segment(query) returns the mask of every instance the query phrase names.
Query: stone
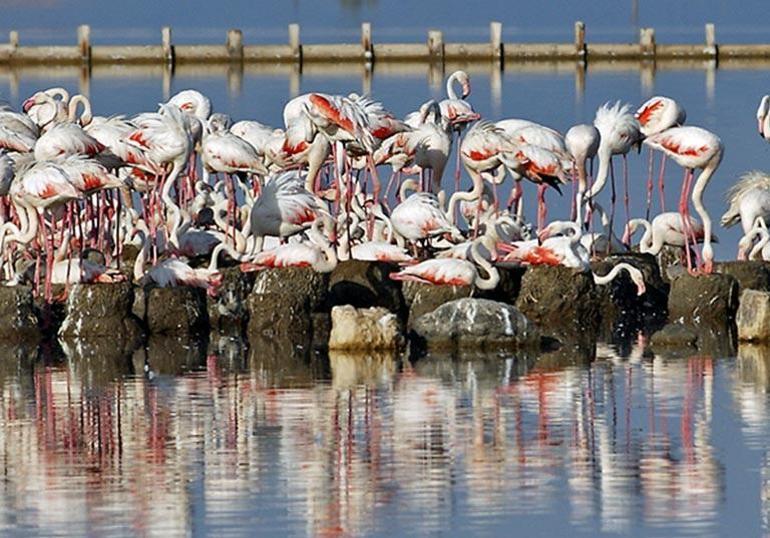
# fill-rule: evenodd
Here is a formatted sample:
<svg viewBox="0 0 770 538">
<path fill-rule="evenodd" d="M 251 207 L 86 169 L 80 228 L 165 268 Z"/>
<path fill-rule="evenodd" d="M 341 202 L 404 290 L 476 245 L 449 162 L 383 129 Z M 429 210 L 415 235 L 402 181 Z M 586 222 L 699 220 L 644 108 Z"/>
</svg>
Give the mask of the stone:
<svg viewBox="0 0 770 538">
<path fill-rule="evenodd" d="M 404 343 L 403 328 L 398 316 L 384 307 L 358 308 L 348 305 L 333 307 L 331 313 L 331 332 L 328 346 L 330 350 L 361 351 L 394 351 L 403 347 Z"/>
<path fill-rule="evenodd" d="M 730 275 L 714 273 L 709 275 L 692 276 L 685 273 L 675 278 L 672 282 L 668 301 L 669 321 L 673 322 L 699 324 L 703 323 L 714 325 L 726 326 L 734 320 L 738 305 L 738 281 Z"/>
<path fill-rule="evenodd" d="M 139 321 L 132 313 L 134 298 L 134 289 L 129 281 L 114 283 L 75 284 L 69 290 L 65 308 L 66 316 L 58 332 L 60 337 L 69 338 L 104 338 L 124 342 L 134 342 L 141 338 L 142 332 Z"/>
<path fill-rule="evenodd" d="M 309 347 L 312 340 L 312 321 L 310 303 L 306 297 L 294 294 L 262 293 L 263 294 L 252 293 L 247 300 L 247 308 L 249 313 L 248 332 L 250 341 L 253 337 L 269 338 L 278 341 L 287 341 L 289 345 L 300 344 Z"/>
<path fill-rule="evenodd" d="M 415 320 L 425 314 L 433 311 L 440 306 L 446 303 L 457 299 L 470 297 L 473 291 L 472 286 L 443 286 L 407 281 L 403 283 L 403 292 L 406 303 L 409 310 L 408 317 L 408 327 L 412 326 Z"/>
<path fill-rule="evenodd" d="M 327 300 L 329 277 L 329 273 L 320 273 L 309 267 L 288 267 L 275 269 L 265 269 L 256 272 L 252 294 L 260 295 L 289 296 L 300 297 L 306 300 L 308 308 L 312 312 L 319 311 L 325 307 Z"/>
<path fill-rule="evenodd" d="M 636 286 L 625 271 L 608 284 L 595 286 L 601 317 L 601 336 L 608 341 L 621 341 L 634 336 L 640 331 L 653 332 L 666 324 L 667 316 L 667 303 L 670 286 L 662 277 L 655 257 L 649 254 L 629 253 L 611 255 L 591 263 L 592 271 L 599 275 L 606 275 L 617 263 L 627 263 L 639 269 L 643 274 L 646 290 L 644 294 L 638 296 Z"/>
<path fill-rule="evenodd" d="M 726 262 L 718 262 L 714 264 L 714 271 L 718 273 L 729 275 L 733 277 L 737 280 L 739 287 L 739 294 L 742 290 L 749 289 L 758 290 L 770 292 L 770 263 L 762 261 L 730 261 Z"/>
<path fill-rule="evenodd" d="M 149 286 L 135 289 L 135 296 L 133 312 L 145 325 L 150 334 L 194 335 L 208 330 L 208 320 L 206 300 L 206 291 L 200 288 L 184 286 L 163 288 Z"/>
<path fill-rule="evenodd" d="M 386 308 L 390 311 L 401 315 L 405 313 L 406 308 L 402 290 L 401 282 L 393 280 L 389 277 L 390 273 L 398 271 L 398 265 L 390 263 L 353 260 L 347 260 L 339 263 L 330 275 L 328 302 L 330 308 L 339 305 L 351 305 L 357 308 L 365 308 L 377 306 Z"/>
<path fill-rule="evenodd" d="M 667 324 L 663 329 L 654 333 L 651 338 L 651 351 L 673 357 L 684 356 L 690 356 L 695 353 L 717 357 L 734 356 L 736 352 L 736 344 L 734 324 L 723 325 L 706 322 L 696 325 L 676 322 Z"/>
<path fill-rule="evenodd" d="M 530 266 L 522 277 L 521 291 L 514 305 L 546 335 L 554 336 L 561 340 L 586 339 L 594 340 L 600 321 L 600 304 L 597 297 L 592 275 L 587 272 L 561 266 Z"/>
<path fill-rule="evenodd" d="M 240 335 L 248 322 L 248 310 L 246 306 L 246 300 L 254 285 L 255 277 L 254 272 L 242 272 L 238 266 L 219 269 L 223 279 L 216 297 L 207 297 L 208 316 L 211 330 L 230 335 Z"/>
<path fill-rule="evenodd" d="M 740 296 L 739 305 L 736 317 L 736 322 L 739 341 L 765 342 L 770 341 L 770 293 L 751 289 L 744 289 Z"/>
<path fill-rule="evenodd" d="M 17 342 L 25 340 L 38 340 L 41 335 L 31 288 L 27 286 L 0 286 L 0 339 L 4 341 Z"/>
<path fill-rule="evenodd" d="M 412 331 L 417 341 L 432 350 L 463 349 L 475 348 L 480 350 L 513 349 L 540 346 L 540 335 L 534 325 L 514 306 L 486 299 L 464 298 L 445 303 L 433 311 L 419 317 L 413 324 Z"/>
</svg>

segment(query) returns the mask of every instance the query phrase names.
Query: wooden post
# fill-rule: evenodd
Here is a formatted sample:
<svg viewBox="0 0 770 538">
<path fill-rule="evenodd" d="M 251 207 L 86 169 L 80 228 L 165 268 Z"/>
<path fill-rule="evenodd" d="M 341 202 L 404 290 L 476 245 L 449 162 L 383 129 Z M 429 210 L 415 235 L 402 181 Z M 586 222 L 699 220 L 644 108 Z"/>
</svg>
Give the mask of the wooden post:
<svg viewBox="0 0 770 538">
<path fill-rule="evenodd" d="M 242 62 L 244 57 L 243 38 L 242 30 L 236 29 L 229 29 L 227 33 L 226 46 L 231 61 L 235 61 Z"/>
<path fill-rule="evenodd" d="M 301 62 L 301 52 L 302 54 L 300 39 L 300 27 L 298 23 L 293 23 L 288 25 L 289 39 L 289 44 L 291 48 L 293 55 L 297 61 Z"/>
<path fill-rule="evenodd" d="M 712 23 L 706 23 L 705 26 L 706 53 L 711 56 L 716 57 L 718 53 L 717 42 L 716 44 L 715 25 Z"/>
<path fill-rule="evenodd" d="M 172 32 L 171 27 L 167 26 L 161 27 L 161 35 L 163 55 L 166 61 L 166 65 L 173 67 L 174 63 L 174 52 L 172 42 Z"/>
<path fill-rule="evenodd" d="M 78 45 L 83 64 L 90 66 L 91 60 L 90 25 L 80 25 L 77 29 L 77 33 Z"/>
<path fill-rule="evenodd" d="M 361 43 L 363 51 L 364 58 L 367 62 L 371 62 L 373 55 L 373 47 L 372 36 L 371 23 L 367 22 L 363 22 L 361 26 Z"/>
<path fill-rule="evenodd" d="M 643 56 L 655 56 L 655 43 L 654 28 L 640 28 L 640 46 L 641 52 Z"/>
<path fill-rule="evenodd" d="M 494 21 L 490 23 L 490 41 L 492 53 L 492 59 L 501 64 L 503 56 L 502 29 L 502 22 Z"/>
<path fill-rule="evenodd" d="M 586 55 L 585 28 L 584 22 L 580 21 L 576 21 L 574 27 L 574 36 L 575 48 L 577 53 L 580 58 L 584 58 Z"/>
<path fill-rule="evenodd" d="M 428 39 L 427 46 L 428 44 L 429 55 L 434 59 L 443 60 L 444 51 L 443 34 L 440 30 L 429 30 L 428 35 Z"/>
<path fill-rule="evenodd" d="M 9 32 L 9 43 L 10 47 L 14 49 L 18 48 L 19 44 L 19 35 L 18 31 L 14 30 L 13 30 Z"/>
</svg>

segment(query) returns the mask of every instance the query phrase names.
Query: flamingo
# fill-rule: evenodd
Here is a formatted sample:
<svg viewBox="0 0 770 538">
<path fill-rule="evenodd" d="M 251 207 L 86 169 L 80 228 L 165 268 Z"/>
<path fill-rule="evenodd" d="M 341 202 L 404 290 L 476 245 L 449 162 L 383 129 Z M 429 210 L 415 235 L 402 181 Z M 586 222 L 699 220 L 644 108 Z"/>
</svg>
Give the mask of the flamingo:
<svg viewBox="0 0 770 538">
<path fill-rule="evenodd" d="M 84 126 L 91 122 L 90 104 L 84 96 L 76 95 L 69 102 L 69 112 L 68 121 L 55 124 L 38 138 L 34 147 L 34 156 L 39 161 L 56 159 L 78 154 L 93 157 L 104 150 L 105 146 L 87 133 L 77 121 L 76 113 L 79 103 L 84 103 L 86 108 L 79 120 Z M 48 99 L 52 99 L 45 94 L 41 94 Z"/>
<path fill-rule="evenodd" d="M 32 151 L 39 134 L 38 126 L 26 115 L 16 112 L 4 106 L 0 106 L 0 148 L 26 153 Z"/>
<path fill-rule="evenodd" d="M 573 221 L 559 221 L 551 223 L 538 233 L 538 241 L 532 241 L 509 244 L 498 244 L 499 249 L 510 252 L 501 261 L 506 262 L 517 262 L 532 265 L 561 265 L 578 269 L 584 272 L 590 272 L 596 285 L 605 285 L 615 279 L 622 271 L 626 271 L 636 286 L 638 295 L 645 294 L 646 288 L 642 272 L 637 268 L 630 264 L 623 262 L 616 264 L 607 275 L 601 276 L 591 272 L 589 251 L 581 244 L 581 226 Z"/>
<path fill-rule="evenodd" d="M 594 123 L 600 134 L 600 142 L 598 152 L 599 166 L 594 183 L 581 202 L 590 204 L 593 200 L 604 187 L 610 174 L 612 155 L 623 155 L 624 159 L 633 146 L 638 146 L 643 139 L 638 122 L 631 113 L 628 105 L 622 105 L 619 101 L 612 105 L 606 103 L 597 110 Z M 614 177 L 613 175 L 611 203 L 611 227 L 614 219 L 615 195 Z M 626 190 L 625 201 L 627 218 L 628 220 L 628 196 L 627 171 L 624 171 L 624 179 Z"/>
<path fill-rule="evenodd" d="M 721 218 L 721 225 L 728 228 L 740 221 L 745 235 L 750 232 L 757 218 L 761 217 L 767 221 L 770 217 L 770 175 L 756 170 L 743 174 L 737 183 L 729 190 L 728 195 L 729 208 Z"/>
<path fill-rule="evenodd" d="M 737 260 L 759 260 L 770 261 L 770 234 L 767 229 L 765 221 L 763 217 L 758 217 L 752 229 L 741 238 L 739 242 Z"/>
<path fill-rule="evenodd" d="M 441 189 L 443 173 L 451 151 L 452 139 L 447 131 L 441 124 L 441 117 L 438 105 L 433 101 L 423 122 L 418 128 L 404 135 L 406 139 L 405 150 L 407 155 L 411 155 L 415 165 L 419 166 L 422 170 L 431 169 L 431 190 L 436 195 Z"/>
<path fill-rule="evenodd" d="M 586 161 L 595 157 L 600 146 L 601 136 L 599 131 L 594 125 L 580 124 L 572 127 L 568 130 L 565 136 L 565 146 L 575 162 L 577 175 L 578 187 L 576 198 L 573 202 L 575 210 L 574 216 L 577 223 L 582 223 L 582 201 L 585 195 L 587 188 L 587 180 Z"/>
<path fill-rule="evenodd" d="M 457 137 L 459 147 L 461 140 L 462 133 L 467 126 L 474 121 L 480 119 L 480 114 L 476 113 L 471 104 L 465 99 L 471 94 L 471 83 L 469 75 L 465 71 L 457 70 L 448 77 L 446 83 L 447 98 L 439 102 L 440 113 L 447 125 Z M 458 151 L 456 163 L 455 178 L 455 192 L 460 189 L 460 155 Z M 456 95 L 454 87 L 458 82 L 461 86 L 461 96 Z M 454 139 L 453 135 L 450 139 L 450 148 Z"/>
<path fill-rule="evenodd" d="M 149 271 L 145 271 L 145 265 L 150 245 L 150 241 L 140 229 L 134 232 L 140 236 L 142 244 L 142 248 L 135 261 L 133 271 L 134 280 L 141 285 L 152 283 L 160 287 L 192 286 L 205 289 L 210 297 L 216 296 L 223 280 L 220 272 L 206 268 L 192 268 L 185 262 L 179 259 L 169 258 L 152 267 Z"/>
<path fill-rule="evenodd" d="M 756 114 L 757 118 L 759 135 L 767 141 L 770 141 L 770 95 L 766 95 L 762 97 Z"/>
<path fill-rule="evenodd" d="M 245 272 L 269 268 L 296 267 L 311 267 L 318 272 L 325 273 L 333 271 L 338 262 L 336 252 L 327 239 L 319 230 L 322 222 L 319 218 L 313 224 L 308 232 L 310 241 L 297 242 L 280 245 L 272 249 L 264 250 L 252 257 L 250 261 L 241 264 L 241 271 Z"/>
<path fill-rule="evenodd" d="M 322 202 L 314 195 L 305 189 L 303 180 L 297 171 L 289 171 L 277 176 L 269 178 L 264 187 L 261 195 L 255 202 L 251 209 L 248 230 L 248 235 L 253 235 L 256 239 L 250 252 L 255 253 L 262 249 L 265 236 L 277 236 L 283 238 L 299 233 L 310 227 L 317 218 L 320 212 L 326 212 Z"/>
<path fill-rule="evenodd" d="M 651 222 L 645 219 L 639 218 L 630 220 L 624 232 L 623 242 L 628 244 L 641 225 L 645 231 L 640 241 L 640 252 L 656 255 L 661 251 L 664 246 L 672 246 L 682 248 L 686 248 L 685 233 L 681 216 L 678 212 L 665 212 L 656 216 Z M 697 242 L 702 242 L 704 231 L 703 225 L 691 216 L 689 226 Z M 712 241 L 716 241 L 716 237 L 712 235 Z"/>
<path fill-rule="evenodd" d="M 417 192 L 407 198 L 394 208 L 390 218 L 394 229 L 401 236 L 409 241 L 423 240 L 443 233 L 460 234 L 451 223 L 442 209 L 436 196 L 431 193 Z"/>
<path fill-rule="evenodd" d="M 59 87 L 55 87 L 43 91 L 37 92 L 25 100 L 22 105 L 22 109 L 37 126 L 44 130 L 55 122 L 63 122 L 67 120 L 68 114 L 68 110 L 67 105 L 70 98 L 69 93 L 66 89 Z"/>
<path fill-rule="evenodd" d="M 482 241 L 479 237 L 471 247 L 471 261 L 456 258 L 430 259 L 404 268 L 399 272 L 391 273 L 390 278 L 396 280 L 417 282 L 438 285 L 467 286 L 474 286 L 483 290 L 495 289 L 499 281 L 499 272 L 481 255 L 479 249 Z M 482 276 L 477 266 L 484 270 L 486 277 Z"/>
<path fill-rule="evenodd" d="M 641 105 L 635 114 L 640 126 L 640 130 L 645 137 L 654 135 L 672 127 L 684 125 L 686 118 L 686 111 L 676 100 L 664 96 L 654 96 Z M 650 150 L 648 171 L 646 219 L 649 219 L 653 186 L 653 159 L 652 150 Z M 661 211 L 665 211 L 664 198 L 664 185 L 663 180 L 664 176 L 665 154 L 661 161 L 661 171 L 659 179 L 659 188 Z"/>
<path fill-rule="evenodd" d="M 703 191 L 721 162 L 724 150 L 723 145 L 718 136 L 702 128 L 690 126 L 682 127 L 674 127 L 646 139 L 645 143 L 653 148 L 664 152 L 685 169 L 685 175 L 679 209 L 683 219 L 685 230 L 690 236 L 689 221 L 688 197 L 696 168 L 702 170 L 694 184 L 692 196 L 693 205 L 704 225 L 704 240 L 702 248 L 702 255 L 704 263 L 703 270 L 707 275 L 713 271 L 713 249 L 711 245 L 711 220 L 702 202 Z M 686 247 L 688 270 L 692 271 L 689 249 Z"/>
</svg>

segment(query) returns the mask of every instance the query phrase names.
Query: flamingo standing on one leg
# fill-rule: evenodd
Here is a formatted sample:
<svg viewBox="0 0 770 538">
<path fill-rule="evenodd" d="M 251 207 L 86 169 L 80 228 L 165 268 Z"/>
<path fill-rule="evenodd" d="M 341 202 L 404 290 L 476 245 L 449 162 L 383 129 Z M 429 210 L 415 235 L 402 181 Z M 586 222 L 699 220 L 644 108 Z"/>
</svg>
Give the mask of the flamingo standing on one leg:
<svg viewBox="0 0 770 538">
<path fill-rule="evenodd" d="M 688 237 L 693 233 L 689 225 L 689 211 L 687 198 L 693 181 L 694 169 L 702 169 L 694 185 L 692 196 L 693 205 L 704 225 L 704 240 L 702 249 L 703 269 L 707 275 L 713 271 L 713 250 L 711 246 L 711 234 L 712 222 L 702 202 L 703 191 L 721 162 L 724 148 L 719 136 L 699 127 L 685 126 L 672 128 L 646 139 L 645 143 L 654 149 L 661 150 L 681 166 L 685 168 L 685 177 L 679 207 Z M 687 248 L 688 270 L 692 271 L 693 265 Z"/>
<path fill-rule="evenodd" d="M 654 96 L 641 105 L 635 114 L 640 126 L 640 130 L 645 137 L 654 135 L 672 127 L 684 125 L 686 118 L 686 111 L 676 100 L 664 96 Z M 650 150 L 648 170 L 646 217 L 649 221 L 653 186 L 653 159 L 652 150 Z M 665 212 L 664 187 L 664 176 L 665 154 L 661 158 L 661 169 L 659 180 L 660 210 Z"/>
</svg>

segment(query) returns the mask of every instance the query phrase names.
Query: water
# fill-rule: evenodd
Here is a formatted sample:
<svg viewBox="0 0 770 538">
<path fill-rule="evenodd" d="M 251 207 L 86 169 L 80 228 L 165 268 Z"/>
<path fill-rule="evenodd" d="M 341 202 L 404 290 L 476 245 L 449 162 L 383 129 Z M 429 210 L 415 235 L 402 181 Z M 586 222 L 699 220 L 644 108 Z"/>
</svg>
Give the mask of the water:
<svg viewBox="0 0 770 538">
<path fill-rule="evenodd" d="M 145 352 L 107 364 L 71 349 L 67 358 L 6 363 L 0 374 L 0 448 L 4 477 L 0 493 L 0 525 L 3 535 L 246 535 L 258 530 L 259 535 L 402 535 L 406 534 L 491 535 L 527 528 L 527 535 L 595 534 L 752 536 L 767 532 L 770 521 L 769 386 L 770 350 L 742 347 L 736 359 L 696 356 L 675 359 L 643 353 L 638 346 L 622 358 L 611 347 L 599 345 L 594 362 L 564 354 L 529 360 L 516 356 L 478 361 L 456 361 L 428 357 L 412 363 L 383 356 L 285 359 L 238 351 L 208 356 L 180 348 L 149 352 L 151 374 L 142 374 Z"/>
</svg>

